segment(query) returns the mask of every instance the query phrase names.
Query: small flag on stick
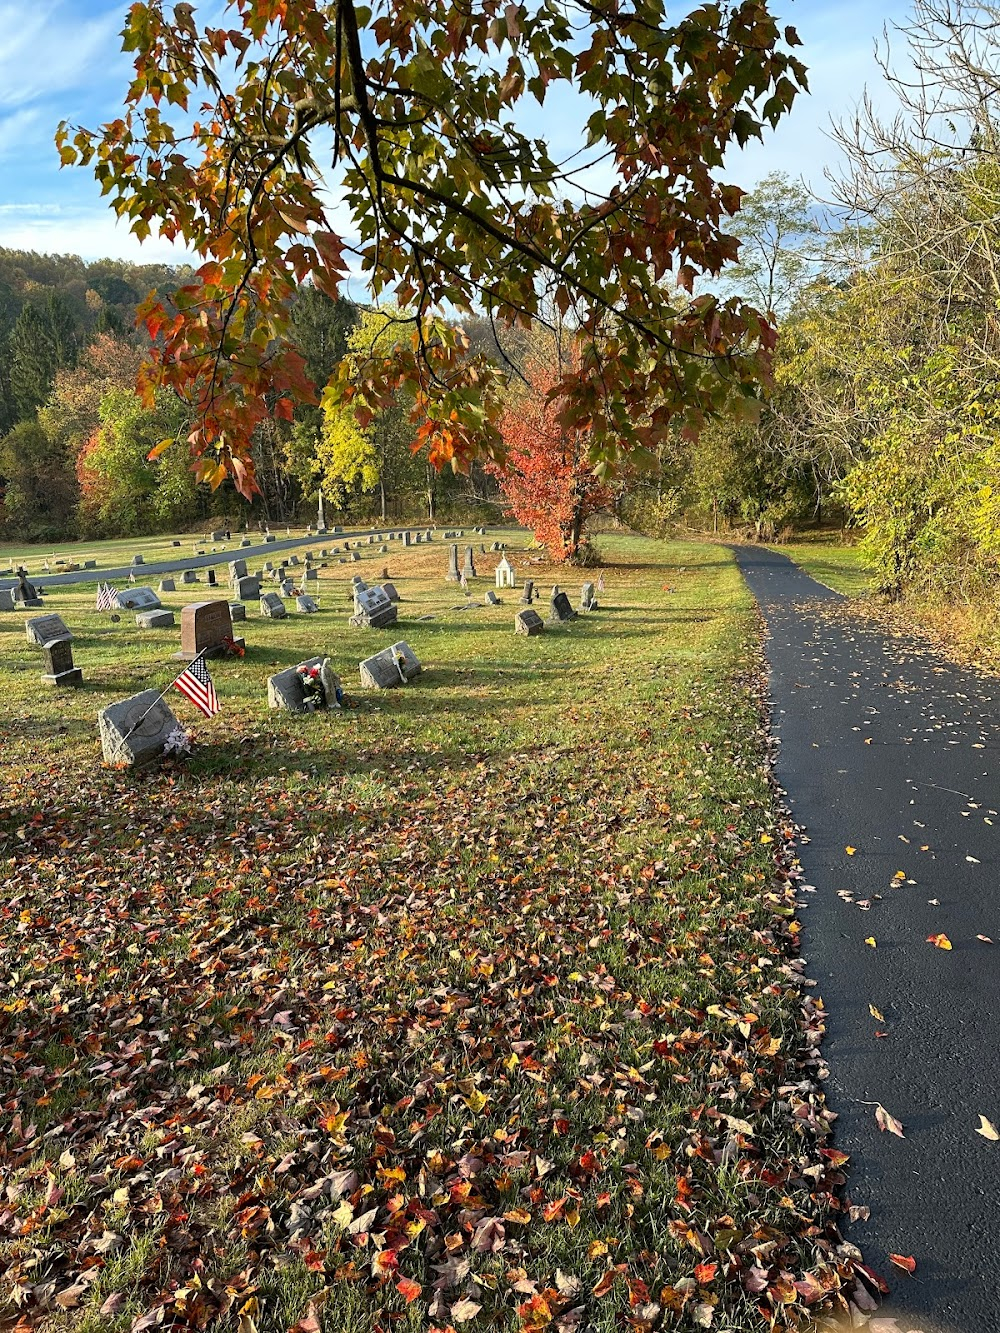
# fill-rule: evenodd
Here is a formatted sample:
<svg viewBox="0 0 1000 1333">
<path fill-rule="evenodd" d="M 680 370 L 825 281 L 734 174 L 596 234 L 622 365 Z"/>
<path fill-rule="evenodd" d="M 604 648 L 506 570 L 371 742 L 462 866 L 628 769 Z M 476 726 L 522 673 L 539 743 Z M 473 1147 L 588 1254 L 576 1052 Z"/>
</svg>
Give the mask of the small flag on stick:
<svg viewBox="0 0 1000 1333">
<path fill-rule="evenodd" d="M 96 601 L 96 610 L 100 611 L 113 610 L 117 605 L 117 589 L 112 585 L 103 582 L 98 585 Z"/>
<path fill-rule="evenodd" d="M 203 659 L 199 657 L 194 659 L 174 681 L 173 686 L 186 696 L 198 708 L 209 718 L 221 710 L 216 691 L 210 675 Z"/>
</svg>

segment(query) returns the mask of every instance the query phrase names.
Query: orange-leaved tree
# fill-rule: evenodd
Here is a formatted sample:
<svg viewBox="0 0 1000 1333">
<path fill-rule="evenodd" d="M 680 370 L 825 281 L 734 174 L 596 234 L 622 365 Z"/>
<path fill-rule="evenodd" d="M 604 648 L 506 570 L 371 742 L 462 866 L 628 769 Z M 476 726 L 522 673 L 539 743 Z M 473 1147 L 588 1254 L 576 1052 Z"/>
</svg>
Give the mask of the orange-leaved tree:
<svg viewBox="0 0 1000 1333">
<path fill-rule="evenodd" d="M 504 462 L 491 464 L 488 470 L 497 478 L 508 514 L 530 529 L 554 561 L 572 561 L 580 555 L 586 521 L 593 515 L 609 508 L 615 497 L 615 487 L 594 475 L 588 432 L 563 425 L 558 390 L 560 376 L 548 365 L 531 361 L 526 368 L 527 388 L 510 401 L 500 418 L 499 426 L 505 450 Z"/>
<path fill-rule="evenodd" d="M 693 292 L 696 280 L 736 260 L 738 245 L 726 223 L 740 209 L 741 189 L 719 178 L 727 151 L 778 123 L 806 83 L 793 28 L 779 29 L 768 0 L 728 0 L 697 5 L 670 22 L 666 0 L 593 0 L 571 5 L 483 0 L 224 0 L 221 24 L 201 21 L 190 3 L 138 0 L 130 7 L 122 43 L 135 62 L 121 117 L 93 131 L 63 124 L 57 137 L 63 163 L 90 165 L 116 212 L 141 239 L 155 231 L 199 256 L 192 279 L 167 297 L 151 296 L 139 310 L 153 347 L 141 384 L 150 404 L 158 388 L 171 388 L 193 409 L 192 446 L 200 478 L 217 485 L 231 472 L 245 495 L 254 491 L 250 436 L 268 416 L 291 417 L 296 401 L 316 399 L 289 317 L 295 292 L 307 282 L 336 297 L 350 269 L 374 296 L 413 311 L 412 334 L 330 391 L 353 403 L 362 425 L 407 389 L 417 436 L 434 461 L 464 467 L 475 452 L 498 451 L 499 376 L 484 358 L 470 358 L 454 317 L 477 311 L 511 327 L 529 327 L 545 299 L 574 320 L 584 344 L 603 338 L 601 367 L 582 355 L 560 398 L 563 424 L 586 430 L 593 464 L 612 464 L 620 453 L 645 449 L 675 417 L 695 427 L 735 392 L 753 397 L 774 338 L 770 324 L 738 299 Z M 562 157 L 537 129 L 545 101 L 566 107 L 568 90 L 577 123 L 559 125 Z M 672 283 L 691 297 L 679 307 L 662 299 Z"/>
</svg>

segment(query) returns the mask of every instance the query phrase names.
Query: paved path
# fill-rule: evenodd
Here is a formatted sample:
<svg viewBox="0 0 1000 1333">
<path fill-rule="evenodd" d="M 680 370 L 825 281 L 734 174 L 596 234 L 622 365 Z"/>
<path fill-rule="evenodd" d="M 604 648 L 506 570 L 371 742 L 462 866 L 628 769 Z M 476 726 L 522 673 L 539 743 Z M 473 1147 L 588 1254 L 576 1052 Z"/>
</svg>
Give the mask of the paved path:
<svg viewBox="0 0 1000 1333">
<path fill-rule="evenodd" d="M 321 547 L 343 546 L 345 540 L 352 542 L 382 533 L 387 533 L 391 530 L 370 528 L 303 537 L 279 538 L 270 543 L 261 543 L 240 549 L 238 542 L 223 552 L 184 556 L 180 552 L 168 559 L 136 565 L 126 565 L 48 574 L 35 572 L 28 575 L 29 582 L 44 588 L 87 582 L 127 579 L 130 572 L 135 574 L 137 582 L 141 584 L 149 578 L 187 569 L 198 569 L 221 565 L 240 559 L 272 558 L 275 552 L 311 546 L 317 553 Z M 17 587 L 17 580 L 8 576 L 0 579 L 0 589 Z M 378 547 L 364 545 L 361 552 L 378 553 Z M 411 532 L 425 532 L 425 528 L 410 528 Z M 392 531 L 404 531 L 393 527 Z"/>
<path fill-rule="evenodd" d="M 884 1314 L 898 1316 L 900 1333 L 985 1333 L 1000 1326 L 1000 1145 L 976 1134 L 982 1113 L 1000 1129 L 1000 684 L 949 665 L 913 643 L 852 620 L 845 602 L 782 556 L 759 548 L 739 548 L 736 557 L 767 621 L 775 734 L 780 741 L 777 775 L 809 840 L 800 850 L 806 881 L 816 892 L 802 894 L 805 956 L 830 1014 L 824 1052 L 830 1066 L 829 1100 L 838 1115 L 836 1144 L 853 1157 L 848 1183 L 852 1200 L 871 1209 L 870 1219 L 850 1227 L 849 1236 L 893 1288 Z M 903 1121 L 905 1138 L 878 1131 L 875 1103 Z M 892 1268 L 890 1252 L 917 1258 L 914 1278 Z M 950 953 L 925 941 L 941 931 L 954 943 Z"/>
</svg>

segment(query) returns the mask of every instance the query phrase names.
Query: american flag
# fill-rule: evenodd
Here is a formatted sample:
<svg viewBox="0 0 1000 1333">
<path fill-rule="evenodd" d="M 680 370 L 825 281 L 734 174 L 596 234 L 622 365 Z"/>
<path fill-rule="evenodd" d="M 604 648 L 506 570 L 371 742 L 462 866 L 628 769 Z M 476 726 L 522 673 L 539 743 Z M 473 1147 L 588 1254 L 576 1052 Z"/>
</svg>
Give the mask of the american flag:
<svg viewBox="0 0 1000 1333">
<path fill-rule="evenodd" d="M 96 611 L 114 610 L 117 606 L 117 601 L 118 593 L 112 584 L 102 582 L 98 584 L 96 599 Z"/>
<path fill-rule="evenodd" d="M 172 684 L 194 703 L 208 718 L 221 711 L 215 688 L 203 658 L 195 658 Z"/>
</svg>

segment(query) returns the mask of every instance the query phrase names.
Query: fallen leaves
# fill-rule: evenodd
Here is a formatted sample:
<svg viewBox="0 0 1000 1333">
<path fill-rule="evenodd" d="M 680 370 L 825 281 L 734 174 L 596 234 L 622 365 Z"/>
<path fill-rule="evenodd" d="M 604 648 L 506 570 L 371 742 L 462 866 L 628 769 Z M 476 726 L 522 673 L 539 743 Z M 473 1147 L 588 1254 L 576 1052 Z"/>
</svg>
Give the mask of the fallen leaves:
<svg viewBox="0 0 1000 1333">
<path fill-rule="evenodd" d="M 872 948 L 877 948 L 877 942 L 875 937 L 871 936 L 865 938 L 864 943 Z"/>
<path fill-rule="evenodd" d="M 1000 1134 L 990 1120 L 980 1113 L 980 1124 L 975 1132 L 988 1140 L 993 1142 L 1000 1141 Z"/>
<path fill-rule="evenodd" d="M 952 950 L 953 946 L 947 935 L 943 933 L 940 933 L 927 937 L 927 942 L 942 950 Z"/>
<path fill-rule="evenodd" d="M 891 1253 L 888 1256 L 893 1265 L 902 1270 L 910 1274 L 915 1272 L 917 1265 L 914 1257 Z"/>
<path fill-rule="evenodd" d="M 885 1109 L 882 1105 L 878 1103 L 875 1113 L 875 1119 L 879 1128 L 901 1138 L 905 1137 L 902 1123 Z"/>
</svg>

